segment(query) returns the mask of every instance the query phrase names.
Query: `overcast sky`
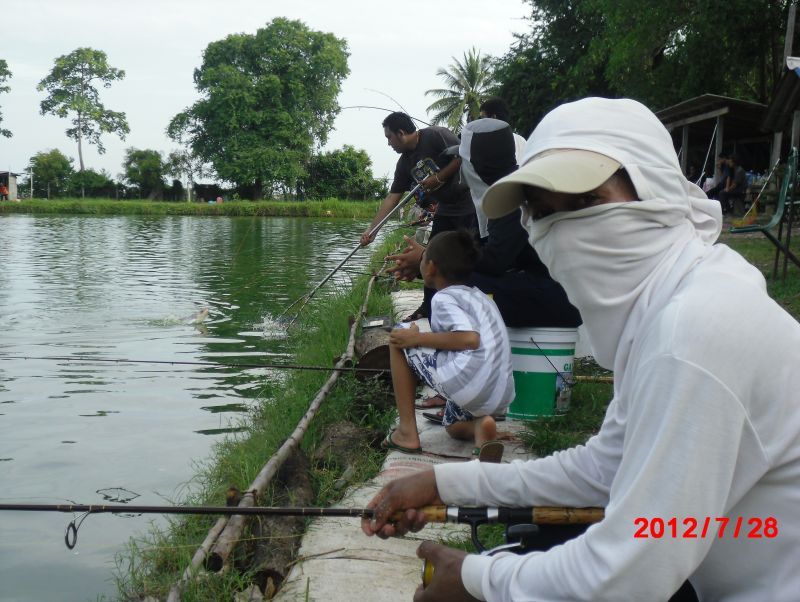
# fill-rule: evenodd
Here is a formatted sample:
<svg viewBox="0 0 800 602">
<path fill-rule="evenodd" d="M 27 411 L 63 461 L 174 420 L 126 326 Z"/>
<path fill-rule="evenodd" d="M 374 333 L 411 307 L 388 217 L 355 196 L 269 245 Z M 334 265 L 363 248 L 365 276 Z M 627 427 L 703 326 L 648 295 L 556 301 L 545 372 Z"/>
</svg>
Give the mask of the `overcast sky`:
<svg viewBox="0 0 800 602">
<path fill-rule="evenodd" d="M 235 33 L 253 33 L 277 16 L 301 20 L 313 29 L 331 33 L 348 41 L 350 74 L 345 81 L 339 98 L 340 106 L 371 105 L 399 110 L 392 97 L 413 116 L 429 121 L 425 108 L 434 100 L 423 92 L 443 85 L 434 73 L 473 46 L 485 54 L 499 56 L 507 52 L 514 40 L 513 34 L 528 31 L 529 6 L 521 0 L 401 0 L 291 0 L 287 1 L 253 0 L 0 0 L 2 27 L 0 33 L 0 58 L 5 59 L 11 72 L 10 92 L 0 95 L 3 128 L 13 131 L 12 139 L 0 137 L 0 170 L 25 171 L 31 156 L 42 150 L 57 148 L 77 162 L 77 144 L 64 135 L 70 120 L 38 114 L 44 94 L 36 90 L 36 84 L 50 72 L 56 57 L 86 46 L 106 52 L 110 66 L 125 70 L 126 78 L 100 93 L 106 108 L 126 113 L 131 131 L 124 142 L 112 135 L 102 136 L 107 152 L 100 156 L 93 145 L 84 144 L 84 158 L 87 168 L 107 170 L 114 178 L 119 174 L 126 147 L 157 149 L 165 155 L 176 148 L 164 132 L 170 118 L 198 99 L 192 80 L 193 70 L 200 65 L 202 52 L 209 43 Z M 376 176 L 392 176 L 397 156 L 386 144 L 380 124 L 387 112 L 365 109 L 345 109 L 339 115 L 326 147 L 329 151 L 347 144 L 366 150 L 372 159 Z"/>
</svg>

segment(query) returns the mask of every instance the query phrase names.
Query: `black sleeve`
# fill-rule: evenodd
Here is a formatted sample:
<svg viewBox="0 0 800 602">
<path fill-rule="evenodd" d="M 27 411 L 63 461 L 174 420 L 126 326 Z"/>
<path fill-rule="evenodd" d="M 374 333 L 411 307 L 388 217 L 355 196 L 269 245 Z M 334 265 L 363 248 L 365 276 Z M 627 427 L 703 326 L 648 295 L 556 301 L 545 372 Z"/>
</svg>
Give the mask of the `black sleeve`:
<svg viewBox="0 0 800 602">
<path fill-rule="evenodd" d="M 528 237 L 520 222 L 520 211 L 518 210 L 508 215 L 495 219 L 490 219 L 488 223 L 488 240 L 482 247 L 478 262 L 475 267 L 476 272 L 494 276 L 499 275 L 514 267 L 522 267 L 520 260 L 529 248 Z M 530 254 L 535 255 L 534 251 L 530 248 Z"/>
</svg>

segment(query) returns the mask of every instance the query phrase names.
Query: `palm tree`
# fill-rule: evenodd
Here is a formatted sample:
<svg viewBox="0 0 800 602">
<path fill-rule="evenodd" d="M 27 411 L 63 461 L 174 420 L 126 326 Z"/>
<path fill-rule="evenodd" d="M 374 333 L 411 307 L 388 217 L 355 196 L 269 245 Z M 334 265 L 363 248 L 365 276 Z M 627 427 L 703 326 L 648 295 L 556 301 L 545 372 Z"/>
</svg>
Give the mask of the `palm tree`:
<svg viewBox="0 0 800 602">
<path fill-rule="evenodd" d="M 426 90 L 425 94 L 438 98 L 427 108 L 427 112 L 435 112 L 431 122 L 436 125 L 445 125 L 456 133 L 460 132 L 463 123 L 478 118 L 480 104 L 495 82 L 491 67 L 491 57 L 482 55 L 474 47 L 465 53 L 462 62 L 453 57 L 453 62 L 448 69 L 438 68 L 436 75 L 443 78 L 446 88 Z"/>
</svg>

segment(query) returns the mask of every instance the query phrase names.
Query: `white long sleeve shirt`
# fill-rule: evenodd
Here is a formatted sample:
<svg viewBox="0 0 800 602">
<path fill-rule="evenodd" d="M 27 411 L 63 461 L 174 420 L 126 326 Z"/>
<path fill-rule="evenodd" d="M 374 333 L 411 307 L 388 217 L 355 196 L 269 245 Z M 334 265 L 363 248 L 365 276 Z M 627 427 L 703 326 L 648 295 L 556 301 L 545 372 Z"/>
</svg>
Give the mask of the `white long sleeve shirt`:
<svg viewBox="0 0 800 602">
<path fill-rule="evenodd" d="M 462 580 L 470 593 L 481 600 L 667 600 L 688 577 L 703 601 L 800 601 L 800 325 L 766 295 L 760 275 L 727 247 L 719 245 L 681 283 L 670 300 L 636 336 L 624 374 L 615 374 L 620 386 L 608 408 L 601 430 L 587 444 L 534 461 L 492 466 L 475 462 L 435 466 L 440 497 L 448 504 L 524 506 L 550 505 L 606 507 L 605 519 L 579 537 L 548 551 L 524 555 L 468 556 L 462 567 Z M 635 538 L 638 517 L 678 521 L 675 537 L 667 525 L 664 537 Z M 778 536 L 767 538 L 763 522 L 773 516 L 777 522 Z M 731 520 L 721 537 L 717 518 Z M 685 519 L 699 523 L 691 539 Z M 738 535 L 732 534 L 738 517 L 743 519 Z M 705 537 L 701 536 L 706 516 L 711 520 Z"/>
</svg>

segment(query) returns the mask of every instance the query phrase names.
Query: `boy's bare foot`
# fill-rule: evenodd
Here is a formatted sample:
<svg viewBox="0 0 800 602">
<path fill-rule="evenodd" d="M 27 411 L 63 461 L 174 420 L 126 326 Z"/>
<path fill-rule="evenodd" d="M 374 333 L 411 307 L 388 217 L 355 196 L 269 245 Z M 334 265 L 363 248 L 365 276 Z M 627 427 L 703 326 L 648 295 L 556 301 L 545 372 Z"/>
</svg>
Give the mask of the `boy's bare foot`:
<svg viewBox="0 0 800 602">
<path fill-rule="evenodd" d="M 480 447 L 487 442 L 497 440 L 497 431 L 495 419 L 491 416 L 483 416 L 475 420 L 474 433 L 476 447 Z"/>
</svg>

